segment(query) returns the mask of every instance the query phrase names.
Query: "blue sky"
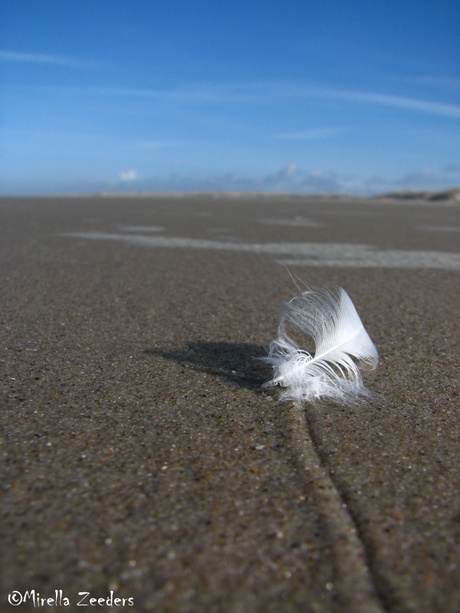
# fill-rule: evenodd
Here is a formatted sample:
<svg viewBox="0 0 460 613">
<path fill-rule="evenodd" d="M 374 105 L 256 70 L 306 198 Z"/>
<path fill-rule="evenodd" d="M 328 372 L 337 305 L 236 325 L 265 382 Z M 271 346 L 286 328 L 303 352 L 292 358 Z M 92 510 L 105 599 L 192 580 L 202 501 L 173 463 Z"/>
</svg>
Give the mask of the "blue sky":
<svg viewBox="0 0 460 613">
<path fill-rule="evenodd" d="M 0 11 L 0 191 L 5 194 L 224 190 L 229 191 L 374 193 L 400 189 L 442 189 L 460 184 L 460 3 L 456 0 L 349 1 L 265 0 L 222 2 L 207 0 L 1 0 Z"/>
</svg>

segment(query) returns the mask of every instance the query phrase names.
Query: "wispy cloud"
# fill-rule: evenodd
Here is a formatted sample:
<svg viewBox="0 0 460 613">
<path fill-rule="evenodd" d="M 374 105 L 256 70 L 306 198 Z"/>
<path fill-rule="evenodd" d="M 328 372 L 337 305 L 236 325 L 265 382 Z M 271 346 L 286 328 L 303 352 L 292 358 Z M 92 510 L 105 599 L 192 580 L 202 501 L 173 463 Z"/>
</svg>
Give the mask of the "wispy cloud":
<svg viewBox="0 0 460 613">
<path fill-rule="evenodd" d="M 9 62 L 16 62 L 40 64 L 46 64 L 66 66 L 79 66 L 84 63 L 72 57 L 51 54 L 31 53 L 25 53 L 2 50 L 0 53 L 0 61 Z"/>
<path fill-rule="evenodd" d="M 280 82 L 257 83 L 252 85 L 253 96 L 259 96 L 261 100 L 280 100 L 293 99 L 297 101 L 330 98 L 352 103 L 402 108 L 424 113 L 428 113 L 441 116 L 460 118 L 460 106 L 416 98 L 407 97 L 384 93 L 359 90 L 351 90 L 298 82 Z"/>
<path fill-rule="evenodd" d="M 460 118 L 460 106 L 428 101 L 420 99 L 403 97 L 391 95 L 358 91 L 354 91 L 335 89 L 318 89 L 312 91 L 322 95 L 355 103 L 368 104 L 409 109 L 414 111 L 449 117 Z"/>
<path fill-rule="evenodd" d="M 140 141 L 136 143 L 137 147 L 141 148 L 150 149 L 160 149 L 174 147 L 178 147 L 188 143 L 187 141 L 179 140 L 155 140 L 151 141 Z"/>
<path fill-rule="evenodd" d="M 200 102 L 204 103 L 215 102 L 226 99 L 212 86 L 202 88 L 192 87 L 181 89 L 149 89 L 141 88 L 109 87 L 94 87 L 72 88 L 77 92 L 95 96 L 108 97 L 135 98 L 155 99 L 181 103 L 187 103 Z"/>
<path fill-rule="evenodd" d="M 181 105 L 201 104 L 208 105 L 278 105 L 306 103 L 314 99 L 319 100 L 330 98 L 353 104 L 392 107 L 423 113 L 460 119 L 460 106 L 446 103 L 382 93 L 324 87 L 298 82 L 280 82 L 227 83 L 198 83 L 186 85 L 178 89 L 169 88 L 157 89 L 103 86 L 99 87 L 75 87 L 65 88 L 67 92 L 92 96 L 153 99 Z M 12 61 L 23 61 L 79 66 L 84 64 L 74 58 L 50 55 L 17 53 L 2 51 L 0 55 L 0 59 Z M 325 127 L 290 133 L 278 134 L 275 138 L 296 139 L 304 139 L 323 138 L 335 136 L 347 129 L 342 127 Z M 47 89 L 58 91 L 63 89 L 55 86 Z"/>
<path fill-rule="evenodd" d="M 297 102 L 314 98 L 332 98 L 352 103 L 401 108 L 423 113 L 456 118 L 460 118 L 460 106 L 438 102 L 434 102 L 421 99 L 398 96 L 390 94 L 312 86 L 299 83 L 280 82 L 270 83 L 232 84 L 215 85 L 211 84 L 201 84 L 176 90 L 160 90 L 121 88 L 93 88 L 92 93 L 101 95 L 154 98 L 171 100 L 180 103 L 227 103 L 252 104 L 285 102 L 293 99 Z M 303 132 L 304 138 L 316 138 L 335 135 L 344 128 L 325 128 L 316 130 Z M 301 137 L 301 132 L 296 137 Z"/>
<path fill-rule="evenodd" d="M 323 128 L 316 128 L 295 132 L 290 132 L 277 134 L 273 137 L 280 140 L 313 140 L 327 138 L 332 138 L 341 134 L 348 130 L 347 128 L 341 127 L 327 127 Z"/>
<path fill-rule="evenodd" d="M 460 89 L 460 77 L 449 76 L 429 75 L 423 75 L 425 76 L 407 77 L 404 80 L 408 82 L 423 85 L 429 87 L 441 87 L 447 89 Z"/>
</svg>

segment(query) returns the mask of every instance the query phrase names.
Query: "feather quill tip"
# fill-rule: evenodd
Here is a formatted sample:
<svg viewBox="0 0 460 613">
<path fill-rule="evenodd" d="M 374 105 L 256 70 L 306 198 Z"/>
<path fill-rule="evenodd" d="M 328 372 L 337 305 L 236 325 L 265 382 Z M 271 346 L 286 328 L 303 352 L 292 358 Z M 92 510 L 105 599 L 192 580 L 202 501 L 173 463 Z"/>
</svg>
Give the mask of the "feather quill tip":
<svg viewBox="0 0 460 613">
<path fill-rule="evenodd" d="M 326 399 L 343 404 L 352 404 L 361 397 L 369 397 L 370 393 L 364 385 L 360 369 L 374 370 L 379 362 L 377 349 L 367 333 L 353 304 L 347 293 L 341 287 L 331 286 L 315 289 L 307 288 L 284 305 L 281 315 L 277 339 L 270 343 L 268 356 L 262 359 L 273 367 L 273 377 L 264 387 L 280 386 L 286 388 L 281 395 L 280 400 L 293 400 L 298 403 L 309 402 Z M 314 355 L 300 348 L 296 342 L 288 335 L 288 329 L 300 332 L 314 341 L 315 347 Z"/>
</svg>

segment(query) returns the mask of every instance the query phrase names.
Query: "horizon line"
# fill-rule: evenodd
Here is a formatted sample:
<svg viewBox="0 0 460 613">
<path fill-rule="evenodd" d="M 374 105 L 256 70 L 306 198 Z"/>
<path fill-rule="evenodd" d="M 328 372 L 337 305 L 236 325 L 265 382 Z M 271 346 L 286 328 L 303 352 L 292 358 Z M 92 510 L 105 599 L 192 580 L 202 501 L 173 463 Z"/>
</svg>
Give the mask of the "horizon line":
<svg viewBox="0 0 460 613">
<path fill-rule="evenodd" d="M 313 192 L 309 193 L 289 191 L 268 192 L 253 190 L 246 191 L 230 190 L 182 190 L 162 192 L 158 191 L 145 191 L 123 192 L 118 191 L 74 192 L 61 192 L 29 194 L 0 194 L 0 199 L 11 198 L 60 198 L 64 197 L 75 198 L 92 198 L 153 197 L 187 197 L 206 196 L 210 197 L 223 196 L 238 198 L 253 197 L 274 198 L 272 197 L 323 198 L 329 197 L 334 199 L 347 198 L 365 199 L 394 198 L 404 200 L 413 200 L 418 198 L 430 201 L 451 201 L 460 202 L 460 186 L 437 190 L 414 190 L 410 189 L 396 190 L 371 194 L 358 194 L 338 192 Z"/>
</svg>

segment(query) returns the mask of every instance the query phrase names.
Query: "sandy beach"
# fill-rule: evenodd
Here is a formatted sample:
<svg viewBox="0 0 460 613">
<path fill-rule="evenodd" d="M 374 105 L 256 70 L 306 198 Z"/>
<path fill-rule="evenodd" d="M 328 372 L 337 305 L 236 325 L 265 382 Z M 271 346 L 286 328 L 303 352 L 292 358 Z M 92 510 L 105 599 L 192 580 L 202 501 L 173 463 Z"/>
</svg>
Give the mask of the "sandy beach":
<svg viewBox="0 0 460 613">
<path fill-rule="evenodd" d="M 452 201 L 276 196 L 197 195 L 193 196 L 0 198 L 2 293 L 2 436 L 1 610 L 35 610 L 31 591 L 50 601 L 41 610 L 72 611 L 95 597 L 95 610 L 195 613 L 199 612 L 454 612 L 460 610 L 460 413 L 459 409 L 460 203 Z M 309 284 L 337 283 L 347 291 L 380 355 L 379 367 L 365 379 L 374 396 L 360 406 L 346 407 L 325 402 L 302 407 L 279 401 L 280 390 L 260 387 L 271 377 L 270 367 L 258 360 L 277 333 L 280 304 L 291 297 L 294 287 L 289 272 Z"/>
</svg>

